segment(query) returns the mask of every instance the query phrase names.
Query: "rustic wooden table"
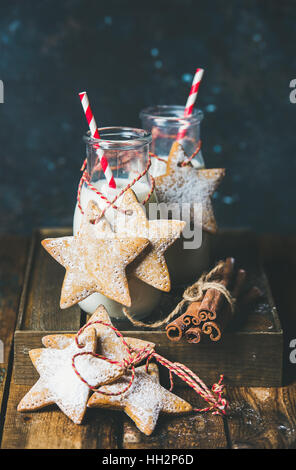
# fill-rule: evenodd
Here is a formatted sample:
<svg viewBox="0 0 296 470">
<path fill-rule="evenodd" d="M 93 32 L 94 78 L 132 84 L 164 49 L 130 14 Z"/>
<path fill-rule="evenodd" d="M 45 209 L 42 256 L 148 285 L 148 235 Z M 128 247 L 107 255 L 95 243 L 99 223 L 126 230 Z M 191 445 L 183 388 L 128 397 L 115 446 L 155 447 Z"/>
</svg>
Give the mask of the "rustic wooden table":
<svg viewBox="0 0 296 470">
<path fill-rule="evenodd" d="M 149 449 L 188 448 L 296 448 L 296 365 L 289 362 L 290 342 L 296 335 L 296 318 L 294 310 L 294 293 L 296 289 L 296 238 L 267 235 L 259 235 L 258 239 L 259 249 L 269 277 L 285 334 L 284 371 L 285 386 L 278 388 L 261 388 L 227 387 L 227 396 L 231 404 L 230 411 L 225 419 L 208 414 L 174 418 L 161 418 L 154 434 L 150 437 L 143 436 L 125 415 L 117 412 L 100 411 L 87 416 L 88 426 L 75 426 L 61 413 L 53 408 L 41 412 L 24 415 L 16 413 L 16 405 L 29 387 L 14 384 L 13 369 L 13 337 L 29 242 L 28 238 L 16 236 L 0 236 L 0 338 L 4 343 L 4 365 L 0 369 L 0 436 L 2 448 L 122 448 L 126 449 L 141 448 Z M 190 391 L 182 390 L 181 394 L 193 403 L 198 403 Z"/>
</svg>

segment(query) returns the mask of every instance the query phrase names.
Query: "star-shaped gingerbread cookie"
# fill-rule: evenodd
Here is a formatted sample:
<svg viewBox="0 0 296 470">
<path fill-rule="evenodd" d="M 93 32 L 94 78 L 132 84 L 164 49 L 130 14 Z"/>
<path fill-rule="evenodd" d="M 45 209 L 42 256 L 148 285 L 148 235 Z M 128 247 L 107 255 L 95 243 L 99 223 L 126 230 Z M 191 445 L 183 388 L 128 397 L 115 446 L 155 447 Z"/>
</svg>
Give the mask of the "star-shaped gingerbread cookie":
<svg viewBox="0 0 296 470">
<path fill-rule="evenodd" d="M 165 251 L 173 244 L 180 235 L 186 224 L 183 220 L 148 220 L 143 207 L 138 201 L 134 192 L 130 189 L 123 196 L 120 206 L 126 210 L 127 214 L 122 215 L 122 212 L 118 212 L 116 218 L 116 230 L 120 236 L 121 233 L 130 234 L 136 238 L 140 236 L 149 239 L 150 245 L 128 266 L 128 273 L 135 276 L 144 282 L 158 289 L 168 292 L 171 288 L 170 277 L 164 255 Z"/>
<path fill-rule="evenodd" d="M 125 359 L 128 359 L 128 354 L 126 348 L 123 343 L 121 338 L 117 335 L 113 329 L 105 325 L 91 322 L 100 321 L 112 327 L 114 327 L 105 308 L 101 304 L 88 321 L 91 325 L 84 330 L 86 332 L 91 328 L 95 329 L 97 336 L 97 353 L 108 358 L 109 359 L 121 362 Z M 54 335 L 49 335 L 42 338 L 42 342 L 45 347 L 50 348 L 64 349 L 71 344 L 76 335 L 74 334 L 58 334 Z M 147 348 L 152 351 L 156 344 L 135 338 L 125 337 L 126 344 L 131 348 L 133 358 L 135 355 L 137 350 Z"/>
<path fill-rule="evenodd" d="M 79 341 L 83 347 L 79 349 L 74 339 L 73 339 L 63 348 L 34 349 L 29 352 L 30 357 L 40 376 L 39 380 L 30 390 L 21 401 L 18 406 L 18 411 L 24 412 L 27 411 L 37 410 L 54 403 L 76 424 L 80 424 L 84 416 L 88 399 L 90 394 L 90 388 L 78 376 L 73 368 L 72 363 L 73 356 L 78 353 L 89 352 L 95 352 L 97 339 L 95 329 L 89 328 L 80 336 Z M 96 387 L 102 384 L 110 383 L 122 375 L 122 368 L 116 365 L 90 355 L 77 356 L 75 363 L 78 372 L 85 379 L 89 385 Z"/>
<path fill-rule="evenodd" d="M 91 408 L 108 408 L 117 410 L 122 409 L 135 423 L 140 430 L 148 436 L 152 433 L 156 425 L 160 413 L 178 414 L 191 412 L 192 408 L 190 404 L 167 390 L 160 385 L 159 380 L 158 368 L 155 364 L 151 364 L 149 368 L 149 374 L 145 370 L 145 365 L 135 369 L 135 378 L 133 383 L 128 391 L 118 396 L 110 395 L 105 395 L 99 392 L 95 392 L 91 397 L 87 406 Z M 131 373 L 130 371 L 112 384 L 100 388 L 101 392 L 117 393 L 125 389 L 130 380 Z"/>
<path fill-rule="evenodd" d="M 57 261 L 65 267 L 66 273 L 62 288 L 60 304 L 61 308 L 67 308 L 86 298 L 93 293 L 98 292 L 126 306 L 131 306 L 131 301 L 125 269 L 145 248 L 149 244 L 149 240 L 142 237 L 122 237 L 113 232 L 108 222 L 103 218 L 97 223 L 92 223 L 102 213 L 94 201 L 90 201 L 84 214 L 79 232 L 76 236 L 42 240 L 42 245 L 51 255 Z"/>
<path fill-rule="evenodd" d="M 213 211 L 211 200 L 212 195 L 225 175 L 225 171 L 223 168 L 213 169 L 202 169 L 198 170 L 190 165 L 181 166 L 180 163 L 184 161 L 188 158 L 185 153 L 182 146 L 176 141 L 172 147 L 168 159 L 166 173 L 155 178 L 155 189 L 159 202 L 167 203 L 168 205 L 178 203 L 179 205 L 186 203 L 191 205 L 191 220 L 200 225 L 202 219 L 202 226 L 204 230 L 213 233 L 217 230 L 217 227 Z M 202 207 L 202 218 L 201 214 L 195 214 L 193 204 L 201 203 Z"/>
</svg>

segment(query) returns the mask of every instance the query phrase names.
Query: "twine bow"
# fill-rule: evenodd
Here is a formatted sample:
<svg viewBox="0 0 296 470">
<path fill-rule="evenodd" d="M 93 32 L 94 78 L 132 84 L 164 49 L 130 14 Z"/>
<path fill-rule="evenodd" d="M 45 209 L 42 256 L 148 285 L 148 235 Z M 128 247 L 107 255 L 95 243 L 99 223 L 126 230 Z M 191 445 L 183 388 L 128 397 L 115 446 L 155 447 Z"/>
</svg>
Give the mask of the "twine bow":
<svg viewBox="0 0 296 470">
<path fill-rule="evenodd" d="M 226 299 L 230 306 L 232 312 L 234 311 L 235 305 L 235 299 L 224 285 L 214 280 L 223 268 L 224 264 L 224 261 L 220 261 L 209 273 L 203 273 L 198 280 L 198 281 L 184 291 L 183 298 L 184 302 L 190 301 L 188 302 L 200 301 L 203 297 L 203 293 L 209 289 L 214 289 L 220 292 Z"/>
<path fill-rule="evenodd" d="M 84 160 L 81 170 L 83 173 L 78 186 L 77 199 L 78 206 L 82 214 L 84 214 L 81 204 L 81 193 L 83 182 L 102 199 L 106 202 L 106 205 L 99 216 L 95 219 L 94 223 L 98 223 L 100 219 L 104 216 L 107 209 L 111 207 L 122 212 L 126 213 L 128 212 L 124 210 L 115 205 L 116 201 L 129 189 L 147 173 L 151 165 L 151 158 L 149 154 L 147 164 L 143 171 L 141 172 L 114 197 L 111 201 L 101 192 L 95 187 L 90 183 L 91 177 L 86 168 L 87 163 L 87 159 Z M 150 190 L 142 203 L 144 206 L 148 202 L 154 190 L 155 186 L 155 181 L 152 175 L 149 174 L 151 185 Z"/>
<path fill-rule="evenodd" d="M 134 319 L 134 318 L 128 311 L 126 307 L 122 308 L 123 313 L 133 325 L 141 327 L 158 328 L 169 322 L 171 320 L 178 314 L 187 302 L 191 302 L 200 301 L 203 297 L 203 293 L 209 289 L 214 289 L 220 292 L 226 299 L 230 306 L 232 313 L 234 312 L 236 300 L 225 286 L 215 280 L 215 279 L 222 269 L 224 265 L 224 261 L 220 261 L 209 273 L 203 273 L 198 280 L 184 291 L 182 299 L 168 316 L 162 320 L 148 324 Z"/>
<path fill-rule="evenodd" d="M 75 354 L 72 359 L 72 366 L 79 379 L 89 387 L 89 389 L 95 392 L 98 391 L 102 394 L 112 396 L 122 395 L 128 391 L 132 385 L 135 377 L 135 366 L 146 359 L 146 371 L 149 372 L 149 362 L 153 359 L 168 369 L 170 381 L 170 391 L 172 391 L 174 385 L 173 378 L 173 373 L 183 381 L 208 403 L 208 406 L 203 408 L 193 408 L 193 411 L 200 412 L 212 411 L 213 415 L 225 415 L 228 404 L 226 399 L 222 397 L 224 387 L 222 383 L 224 375 L 220 375 L 218 383 L 213 385 L 211 391 L 197 375 L 184 365 L 176 362 L 172 362 L 157 353 L 152 349 L 148 347 L 140 349 L 136 348 L 131 348 L 126 342 L 122 334 L 114 326 L 102 321 L 94 321 L 86 324 L 79 330 L 75 338 L 78 348 L 85 347 L 79 341 L 79 337 L 87 327 L 96 324 L 100 324 L 112 329 L 121 340 L 127 352 L 127 358 L 124 358 L 123 361 L 116 361 L 90 351 L 86 351 Z M 118 365 L 121 369 L 120 377 L 129 370 L 131 370 L 131 376 L 128 385 L 122 390 L 114 393 L 101 391 L 99 387 L 93 387 L 84 379 L 77 369 L 75 363 L 76 358 L 84 355 L 89 355 L 106 361 L 112 364 Z"/>
</svg>

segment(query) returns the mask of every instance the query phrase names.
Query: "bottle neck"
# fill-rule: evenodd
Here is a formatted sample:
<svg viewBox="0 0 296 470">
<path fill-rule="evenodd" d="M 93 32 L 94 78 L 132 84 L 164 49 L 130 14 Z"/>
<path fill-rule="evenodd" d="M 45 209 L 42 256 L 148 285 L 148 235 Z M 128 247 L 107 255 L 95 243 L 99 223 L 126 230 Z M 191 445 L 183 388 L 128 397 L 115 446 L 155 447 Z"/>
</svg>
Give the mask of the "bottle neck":
<svg viewBox="0 0 296 470">
<path fill-rule="evenodd" d="M 84 139 L 86 143 L 87 169 L 90 176 L 91 182 L 94 182 L 105 179 L 105 177 L 100 160 L 100 154 L 103 154 L 112 172 L 115 179 L 123 179 L 131 181 L 135 176 L 143 172 L 147 166 L 149 157 L 149 145 L 151 141 L 151 137 L 150 133 L 141 129 L 127 128 L 107 128 L 99 129 L 100 139 L 93 139 L 88 136 Z"/>
<path fill-rule="evenodd" d="M 185 151 L 188 156 L 192 155 L 195 151 L 198 145 L 200 138 L 200 125 L 203 118 L 203 113 L 199 110 L 195 110 L 191 116 L 184 118 L 184 107 L 180 106 L 158 106 L 144 109 L 140 114 L 143 128 L 151 132 L 152 140 L 151 151 L 163 159 L 168 156 L 173 143 L 176 139 L 181 143 Z M 200 154 L 200 167 L 204 164 Z M 183 138 L 179 139 L 181 130 Z"/>
</svg>

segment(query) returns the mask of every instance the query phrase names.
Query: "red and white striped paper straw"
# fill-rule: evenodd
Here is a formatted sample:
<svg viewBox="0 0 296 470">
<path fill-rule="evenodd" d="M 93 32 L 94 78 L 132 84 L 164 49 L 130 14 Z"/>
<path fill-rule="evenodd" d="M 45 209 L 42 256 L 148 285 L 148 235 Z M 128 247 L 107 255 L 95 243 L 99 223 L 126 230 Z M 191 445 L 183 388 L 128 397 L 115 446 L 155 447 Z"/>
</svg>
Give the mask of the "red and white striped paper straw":
<svg viewBox="0 0 296 470">
<path fill-rule="evenodd" d="M 95 119 L 90 106 L 87 94 L 86 92 L 80 92 L 79 94 L 82 106 L 88 123 L 92 138 L 100 139 L 100 136 Z M 115 180 L 110 167 L 102 149 L 98 148 L 96 152 L 100 160 L 101 166 L 108 183 L 109 187 L 116 189 L 116 185 Z"/>
<path fill-rule="evenodd" d="M 186 103 L 184 113 L 184 117 L 188 117 L 192 115 L 198 92 L 201 81 L 204 73 L 204 69 L 198 68 L 197 67 L 196 71 L 192 84 L 188 98 Z M 185 137 L 187 125 L 183 125 L 185 126 L 182 126 L 178 133 L 177 137 L 177 141 L 181 140 Z"/>
</svg>

